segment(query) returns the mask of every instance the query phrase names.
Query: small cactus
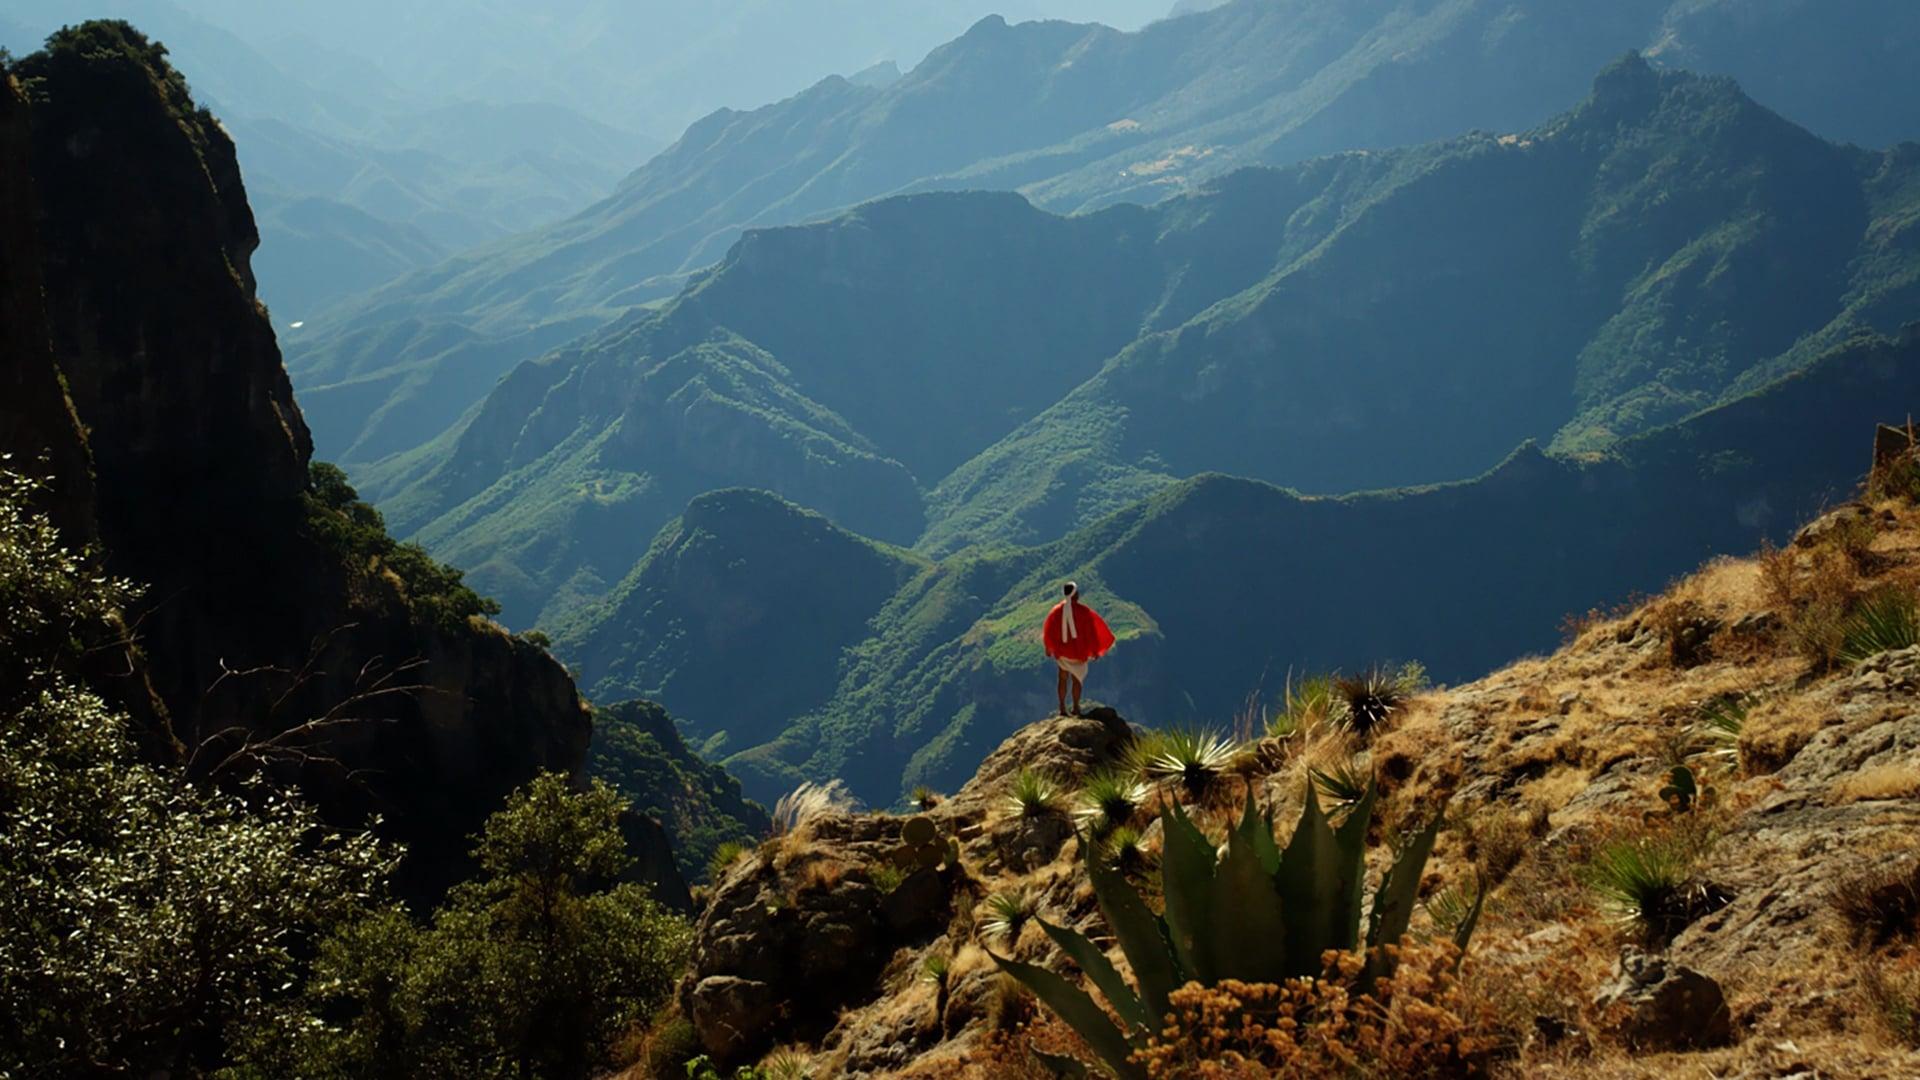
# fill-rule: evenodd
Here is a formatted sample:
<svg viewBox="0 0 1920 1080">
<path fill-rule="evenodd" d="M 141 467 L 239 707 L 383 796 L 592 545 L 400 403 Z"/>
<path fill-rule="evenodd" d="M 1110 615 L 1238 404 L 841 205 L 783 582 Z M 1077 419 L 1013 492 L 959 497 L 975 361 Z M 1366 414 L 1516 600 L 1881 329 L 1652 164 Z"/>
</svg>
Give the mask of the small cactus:
<svg viewBox="0 0 1920 1080">
<path fill-rule="evenodd" d="M 936 869 L 942 866 L 957 866 L 959 861 L 957 841 L 942 839 L 932 820 L 924 816 L 914 816 L 905 821 L 902 828 L 902 845 L 893 855 L 895 863 L 905 869 Z"/>
<path fill-rule="evenodd" d="M 1691 767 L 1685 764 L 1677 764 L 1668 771 L 1668 783 L 1659 791 L 1659 796 L 1673 814 L 1683 814 L 1691 812 L 1696 806 L 1709 806 L 1715 801 L 1716 793 L 1711 785 L 1702 785 Z"/>
</svg>

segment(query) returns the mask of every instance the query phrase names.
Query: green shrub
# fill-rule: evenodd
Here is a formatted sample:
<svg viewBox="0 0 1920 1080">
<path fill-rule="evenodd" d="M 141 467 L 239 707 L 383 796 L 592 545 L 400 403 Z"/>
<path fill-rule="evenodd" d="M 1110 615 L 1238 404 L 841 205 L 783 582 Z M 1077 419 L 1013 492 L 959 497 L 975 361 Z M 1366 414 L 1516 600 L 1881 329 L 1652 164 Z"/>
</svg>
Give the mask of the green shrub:
<svg viewBox="0 0 1920 1080">
<path fill-rule="evenodd" d="M 868 873 L 869 881 L 880 894 L 885 895 L 894 892 L 908 875 L 908 870 L 889 861 L 872 864 Z"/>
<path fill-rule="evenodd" d="M 1347 720 L 1345 700 L 1334 692 L 1334 676 L 1327 674 L 1307 675 L 1296 683 L 1290 676 L 1283 694 L 1282 706 L 1269 723 L 1268 734 L 1274 737 L 1285 738 L 1324 724 L 1344 724 Z"/>
<path fill-rule="evenodd" d="M 200 1075 L 218 1066 L 228 1033 L 277 1017 L 316 942 L 357 919 L 380 897 L 392 858 L 372 837 L 334 833 L 310 807 L 263 784 L 228 793 L 189 783 L 178 766 L 154 764 L 136 743 L 133 721 L 78 683 L 77 672 L 125 636 L 117 610 L 136 590 L 102 572 L 93 557 L 67 549 L 50 520 L 33 508 L 41 485 L 0 469 L 0 826 L 0 1076 Z"/>
<path fill-rule="evenodd" d="M 464 583 L 462 571 L 437 563 L 423 547 L 414 543 L 397 543 L 387 534 L 383 518 L 375 508 L 361 500 L 341 469 L 329 463 L 316 461 L 309 466 L 309 489 L 305 496 L 308 529 L 317 540 L 337 554 L 351 573 L 384 567 L 400 581 L 410 610 L 423 621 L 449 630 L 461 627 L 471 616 L 493 616 L 500 612 L 498 603 L 477 593 Z"/>
<path fill-rule="evenodd" d="M 1912 591 L 1902 588 L 1887 588 L 1868 596 L 1844 621 L 1839 658 L 1845 662 L 1854 663 L 1886 651 L 1908 648 L 1920 643 L 1920 603 Z"/>
<path fill-rule="evenodd" d="M 239 1077 L 399 1075 L 480 1077 L 581 1076 L 609 1068 L 616 1040 L 641 1025 L 670 998 L 692 936 L 684 922 L 654 903 L 641 885 L 615 883 L 630 862 L 617 824 L 626 802 L 600 781 L 579 792 L 559 773 L 545 773 L 519 790 L 488 820 L 473 852 L 481 876 L 453 890 L 427 927 L 416 926 L 399 908 L 381 911 L 338 933 L 322 946 L 299 1010 L 248 1031 Z"/>
<path fill-rule="evenodd" d="M 1137 891 L 1089 851 L 1085 866 L 1103 917 L 1126 957 L 1135 981 L 1129 986 L 1099 947 L 1078 933 L 1038 920 L 1053 943 L 1084 972 L 1114 1011 L 1102 1009 L 1087 992 L 1053 971 L 995 955 L 998 966 L 1033 990 L 1121 1078 L 1145 1077 L 1145 1071 L 1133 1058 L 1172 1011 L 1170 994 L 1190 981 L 1211 987 L 1227 980 L 1272 984 L 1321 974 L 1325 952 L 1367 949 L 1354 990 L 1362 994 L 1391 969 L 1393 955 L 1382 946 L 1397 943 L 1406 933 L 1421 876 L 1440 824 L 1438 817 L 1402 848 L 1375 890 L 1364 936 L 1362 930 L 1365 839 L 1375 798 L 1371 790 L 1339 828 L 1327 821 L 1310 786 L 1299 823 L 1283 851 L 1249 794 L 1239 825 L 1229 833 L 1224 857 L 1176 804 L 1163 811 L 1161 877 L 1164 911 L 1156 914 Z M 1478 900 L 1457 936 L 1463 943 L 1477 918 Z"/>
</svg>

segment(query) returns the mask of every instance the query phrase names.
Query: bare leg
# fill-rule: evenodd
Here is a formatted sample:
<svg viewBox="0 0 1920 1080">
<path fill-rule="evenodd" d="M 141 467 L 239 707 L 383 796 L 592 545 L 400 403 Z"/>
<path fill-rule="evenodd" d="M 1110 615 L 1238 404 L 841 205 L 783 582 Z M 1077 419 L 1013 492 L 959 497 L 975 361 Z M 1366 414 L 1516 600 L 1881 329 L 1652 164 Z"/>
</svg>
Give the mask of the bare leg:
<svg viewBox="0 0 1920 1080">
<path fill-rule="evenodd" d="M 1060 715 L 1067 715 L 1066 699 L 1070 674 L 1062 668 L 1058 673 L 1057 688 Z M 1076 689 L 1076 701 L 1077 699 L 1077 687 Z"/>
<path fill-rule="evenodd" d="M 1080 716 L 1081 699 L 1083 686 L 1081 678 L 1071 677 L 1073 705 L 1072 716 Z"/>
</svg>

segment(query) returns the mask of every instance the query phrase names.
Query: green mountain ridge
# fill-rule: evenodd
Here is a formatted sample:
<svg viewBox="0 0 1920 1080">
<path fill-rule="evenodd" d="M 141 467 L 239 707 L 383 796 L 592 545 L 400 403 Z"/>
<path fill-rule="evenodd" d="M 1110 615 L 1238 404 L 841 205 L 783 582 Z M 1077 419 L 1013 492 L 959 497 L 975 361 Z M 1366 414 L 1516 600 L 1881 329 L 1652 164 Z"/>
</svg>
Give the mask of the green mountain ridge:
<svg viewBox="0 0 1920 1080">
<path fill-rule="evenodd" d="M 361 472 L 391 518 L 503 600 L 508 621 L 556 626 L 627 573 L 658 528 L 699 491 L 742 485 L 775 491 L 853 530 L 940 557 L 976 544 L 1043 544 L 1193 474 L 1226 471 L 1318 494 L 1439 482 L 1480 473 L 1528 438 L 1571 452 L 1599 449 L 1779 377 L 1860 329 L 1892 332 L 1920 299 L 1920 155 L 1909 145 L 1877 153 L 1824 142 L 1757 105 L 1726 80 L 1655 70 L 1635 57 L 1607 68 L 1584 105 L 1538 129 L 1233 173 L 1192 196 L 1060 218 L 1007 193 L 925 194 L 872 202 L 826 223 L 749 232 L 721 264 L 656 311 L 639 311 L 507 376 L 456 436 Z"/>
<path fill-rule="evenodd" d="M 303 391 L 344 387 L 396 366 L 417 369 L 397 409 L 435 408 L 416 388 L 432 368 L 437 394 L 454 394 L 457 415 L 515 361 L 538 353 L 400 351 L 370 357 L 349 340 L 379 326 L 413 320 L 444 321 L 487 339 L 519 335 L 548 322 L 611 318 L 624 305 L 669 296 L 694 271 L 720 258 L 742 230 L 814 219 L 889 194 L 936 189 L 1013 189 L 1049 210 L 1072 211 L 1175 195 L 1249 164 L 1285 164 L 1332 152 L 1413 143 L 1473 130 L 1520 131 L 1581 99 L 1588 74 L 1624 51 L 1643 48 L 1666 64 L 1731 75 L 1767 87 L 1769 102 L 1827 135 L 1883 145 L 1916 130 L 1914 69 L 1900 60 L 1920 37 L 1920 13 L 1900 0 L 1870 0 L 1831 20 L 1812 4 L 1755 5 L 1744 0 L 1639 0 L 1598 6 L 1534 0 L 1240 1 L 1124 34 L 1098 26 L 985 19 L 884 88 L 830 78 L 784 101 L 749 111 L 723 110 L 700 120 L 602 202 L 548 228 L 455 257 L 316 321 L 290 343 L 290 365 Z M 322 450 L 357 465 L 418 445 L 439 428 L 421 422 L 370 433 L 359 413 L 323 394 L 310 398 Z"/>
<path fill-rule="evenodd" d="M 1781 541 L 1801 520 L 1849 492 L 1866 464 L 1864 433 L 1920 396 L 1920 325 L 1894 339 L 1861 336 L 1765 388 L 1618 444 L 1602 455 L 1548 455 L 1529 443 L 1477 480 L 1342 496 L 1308 496 L 1244 478 L 1212 474 L 1187 479 L 1044 547 L 965 552 L 917 567 L 891 595 L 852 597 L 830 625 L 857 630 L 830 643 L 805 602 L 775 603 L 759 592 L 771 579 L 825 592 L 863 541 L 794 507 L 777 514 L 763 492 L 706 495 L 693 540 L 683 522 L 670 527 L 623 587 L 620 602 L 596 609 L 557 645 L 562 655 L 590 657 L 582 676 L 593 693 L 656 689 L 692 739 L 711 741 L 750 795 L 768 799 L 804 779 L 844 778 L 861 797 L 883 805 L 920 782 L 951 790 L 1009 730 L 1052 707 L 1053 680 L 1033 634 L 1062 579 L 1073 578 L 1115 627 L 1121 643 L 1091 674 L 1089 693 L 1147 724 L 1224 723 L 1254 695 L 1276 696 L 1290 674 L 1417 658 L 1442 681 L 1474 676 L 1513 657 L 1550 646 L 1563 616 L 1663 584 L 1714 555 L 1748 550 L 1762 538 Z M 770 513 L 834 540 L 797 545 L 759 523 Z M 818 698 L 823 653 L 838 649 L 838 684 Z M 720 533 L 714 507 L 745 508 L 738 533 Z M 743 608 L 754 615 L 735 627 L 727 613 Z"/>
</svg>

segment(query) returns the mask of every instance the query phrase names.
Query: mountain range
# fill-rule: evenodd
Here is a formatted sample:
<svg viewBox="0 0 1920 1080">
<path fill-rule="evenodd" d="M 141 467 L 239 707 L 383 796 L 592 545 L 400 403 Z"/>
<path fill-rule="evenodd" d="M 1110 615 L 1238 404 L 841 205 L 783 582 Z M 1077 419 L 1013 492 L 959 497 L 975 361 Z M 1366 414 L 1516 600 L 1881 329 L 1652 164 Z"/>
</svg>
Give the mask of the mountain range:
<svg viewBox="0 0 1920 1080">
<path fill-rule="evenodd" d="M 1414 143 L 1478 129 L 1508 134 L 1529 129 L 1581 100 L 1592 71 L 1631 48 L 1659 64 L 1737 77 L 1785 116 L 1830 137 L 1881 147 L 1916 130 L 1913 48 L 1920 37 L 1920 11 L 1899 0 L 1860 0 L 1839 20 L 1818 3 L 1646 0 L 1592 6 L 1532 0 L 1364 0 L 1239 0 L 1127 33 L 1098 26 L 985 19 L 885 86 L 862 85 L 835 76 L 775 105 L 709 114 L 597 204 L 555 225 L 452 258 L 317 319 L 288 338 L 289 366 L 306 395 L 322 453 L 357 466 L 420 445 L 460 416 L 514 363 L 536 356 L 634 304 L 670 296 L 697 270 L 720 259 L 744 229 L 824 217 L 877 196 L 934 189 L 1012 188 L 1046 210 L 1070 212 L 1182 193 L 1248 164 L 1285 164 L 1339 151 Z"/>
<path fill-rule="evenodd" d="M 509 374 L 466 421 L 425 446 L 356 471 L 397 528 L 470 571 L 516 624 L 559 625 L 625 575 L 665 522 L 701 492 L 738 485 L 771 490 L 856 532 L 940 558 L 974 545 L 1045 544 L 1195 474 L 1222 471 L 1318 494 L 1433 483 L 1481 474 L 1529 438 L 1564 453 L 1592 452 L 1768 383 L 1860 331 L 1894 332 L 1913 313 L 1919 281 L 1920 153 L 1910 144 L 1880 153 L 1824 142 L 1756 104 L 1727 80 L 1659 70 L 1635 57 L 1608 67 L 1583 104 L 1535 129 L 1239 171 L 1184 197 L 1066 217 L 1042 212 L 1014 193 L 923 194 L 878 201 L 824 223 L 749 232 L 721 265 L 657 310 L 641 309 Z M 373 422 L 408 430 L 405 409 L 360 387 Z"/>
</svg>

